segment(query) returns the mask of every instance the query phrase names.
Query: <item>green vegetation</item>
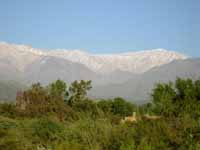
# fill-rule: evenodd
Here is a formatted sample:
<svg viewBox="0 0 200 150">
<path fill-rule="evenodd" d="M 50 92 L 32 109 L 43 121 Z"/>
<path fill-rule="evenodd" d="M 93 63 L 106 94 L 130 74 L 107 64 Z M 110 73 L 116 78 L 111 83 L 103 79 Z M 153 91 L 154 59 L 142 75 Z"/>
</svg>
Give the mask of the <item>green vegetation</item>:
<svg viewBox="0 0 200 150">
<path fill-rule="evenodd" d="M 9 103 L 4 103 L 0 104 L 0 150 L 90 150 L 178 150 L 200 150 L 200 80 L 194 81 L 190 79 L 182 79 L 178 78 L 175 83 L 157 84 L 152 92 L 152 99 L 150 103 L 139 105 L 132 104 L 119 97 L 114 99 L 104 100 L 92 100 L 87 97 L 87 93 L 91 88 L 91 81 L 75 81 L 69 86 L 64 82 L 59 80 L 44 87 L 38 83 L 33 85 L 24 92 L 18 93 L 15 104 Z"/>
</svg>

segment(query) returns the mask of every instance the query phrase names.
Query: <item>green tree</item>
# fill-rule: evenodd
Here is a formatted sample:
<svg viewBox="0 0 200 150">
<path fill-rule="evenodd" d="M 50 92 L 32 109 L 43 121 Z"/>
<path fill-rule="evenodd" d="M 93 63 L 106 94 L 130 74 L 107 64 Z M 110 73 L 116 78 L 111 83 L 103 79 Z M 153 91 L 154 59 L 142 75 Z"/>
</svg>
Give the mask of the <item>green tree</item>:
<svg viewBox="0 0 200 150">
<path fill-rule="evenodd" d="M 112 108 L 113 102 L 112 100 L 100 100 L 100 102 L 99 100 L 97 104 L 98 108 L 100 108 L 104 113 L 108 113 L 108 114 L 112 112 Z"/>
<path fill-rule="evenodd" d="M 175 101 L 176 95 L 176 93 L 173 87 L 173 84 L 171 82 L 166 84 L 165 83 L 161 84 L 162 83 L 158 84 L 157 84 L 155 89 L 153 89 L 153 95 L 152 93 L 153 102 L 155 106 L 155 112 L 156 112 L 163 115 L 167 115 L 167 116 L 173 113 L 174 113 L 175 108 L 173 106 L 175 105 L 173 105 Z"/>
<path fill-rule="evenodd" d="M 48 88 L 49 88 L 50 96 L 56 99 L 66 99 L 67 95 L 68 97 L 67 86 L 65 82 L 61 80 L 58 80 L 50 84 Z"/>
<path fill-rule="evenodd" d="M 122 116 L 123 117 L 130 115 L 132 115 L 132 114 L 134 110 L 134 105 L 132 103 L 126 102 L 123 98 L 117 97 L 119 98 L 116 98 L 113 100 L 112 109 L 113 114 Z"/>
<path fill-rule="evenodd" d="M 200 100 L 200 80 L 196 80 L 194 84 L 195 84 L 195 86 L 196 98 L 199 102 Z"/>
<path fill-rule="evenodd" d="M 196 99 L 196 95 L 195 86 L 192 80 L 190 79 L 185 79 L 177 78 L 175 86 L 176 86 L 177 91 L 177 95 L 180 101 L 181 99 L 182 101 L 187 99 L 188 100 L 194 100 Z M 198 82 L 196 82 L 197 84 L 198 86 Z"/>
<path fill-rule="evenodd" d="M 75 102 L 87 99 L 87 94 L 88 90 L 90 90 L 92 88 L 91 83 L 91 81 L 86 81 L 83 80 L 79 81 L 74 81 L 71 85 L 69 89 L 69 93 L 70 97 L 69 96 L 69 101 L 68 101 L 71 106 L 74 102 Z"/>
</svg>

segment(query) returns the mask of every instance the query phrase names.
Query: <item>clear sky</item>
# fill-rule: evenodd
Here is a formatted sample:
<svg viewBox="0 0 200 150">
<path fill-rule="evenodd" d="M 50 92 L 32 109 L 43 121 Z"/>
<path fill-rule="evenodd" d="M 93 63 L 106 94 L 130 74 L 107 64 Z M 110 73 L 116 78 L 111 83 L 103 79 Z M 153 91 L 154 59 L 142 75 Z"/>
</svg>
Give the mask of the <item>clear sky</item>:
<svg viewBox="0 0 200 150">
<path fill-rule="evenodd" d="M 84 49 L 93 53 L 116 53 L 126 51 L 143 50 L 147 49 L 162 48 L 182 52 L 188 55 L 193 56 L 200 57 L 200 0 L 0 0 L 0 41 L 4 41 L 13 43 L 30 45 L 37 48 L 53 49 L 57 48 L 76 49 Z"/>
</svg>

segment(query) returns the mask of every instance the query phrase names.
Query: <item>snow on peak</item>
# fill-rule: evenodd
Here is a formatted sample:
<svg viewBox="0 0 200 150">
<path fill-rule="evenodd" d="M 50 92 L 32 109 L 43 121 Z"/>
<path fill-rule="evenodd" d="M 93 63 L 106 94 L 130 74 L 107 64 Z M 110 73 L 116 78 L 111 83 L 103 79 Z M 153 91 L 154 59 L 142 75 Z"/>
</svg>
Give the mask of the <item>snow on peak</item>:
<svg viewBox="0 0 200 150">
<path fill-rule="evenodd" d="M 16 54 L 20 53 L 21 62 L 22 64 L 24 61 L 24 64 L 28 62 L 30 63 L 33 61 L 37 60 L 38 57 L 52 56 L 61 58 L 74 62 L 82 64 L 86 66 L 93 71 L 97 73 L 103 73 L 101 74 L 110 73 L 118 70 L 121 71 L 125 71 L 135 73 L 141 73 L 145 72 L 154 67 L 169 63 L 174 60 L 187 58 L 188 57 L 184 55 L 179 53 L 159 48 L 159 49 L 140 51 L 136 52 L 132 52 L 113 54 L 91 54 L 86 52 L 82 50 L 69 50 L 61 49 L 45 51 L 43 50 L 33 48 L 29 46 L 23 45 L 7 44 L 9 43 L 4 42 L 0 42 L 0 53 L 3 49 L 7 49 L 7 51 L 4 51 L 4 54 L 10 52 L 11 54 L 11 51 L 15 53 L 16 57 L 19 56 Z M 26 62 L 22 59 L 26 58 L 27 62 Z"/>
<path fill-rule="evenodd" d="M 71 50 L 53 51 L 49 53 L 49 55 L 59 57 L 75 62 L 83 64 L 94 71 L 98 73 L 109 73 L 117 70 L 130 72 L 135 73 L 142 73 L 154 67 L 169 63 L 170 62 L 177 59 L 183 59 L 187 58 L 186 56 L 172 51 L 168 51 L 164 49 L 153 49 L 155 50 L 150 50 L 134 52 L 121 53 L 117 54 L 92 54 L 79 50 Z"/>
<path fill-rule="evenodd" d="M 19 44 L 21 45 L 6 43 L 8 42 L 0 42 L 0 46 L 2 46 L 6 48 L 9 48 L 11 50 L 16 50 L 22 52 L 31 53 L 37 55 L 44 55 L 45 53 L 41 50 L 30 47 L 32 46 L 27 45 L 23 45 Z"/>
<path fill-rule="evenodd" d="M 88 53 L 82 50 L 75 49 L 73 50 L 57 49 L 58 50 L 52 50 L 48 52 L 48 55 L 66 55 L 77 56 L 90 55 Z"/>
</svg>

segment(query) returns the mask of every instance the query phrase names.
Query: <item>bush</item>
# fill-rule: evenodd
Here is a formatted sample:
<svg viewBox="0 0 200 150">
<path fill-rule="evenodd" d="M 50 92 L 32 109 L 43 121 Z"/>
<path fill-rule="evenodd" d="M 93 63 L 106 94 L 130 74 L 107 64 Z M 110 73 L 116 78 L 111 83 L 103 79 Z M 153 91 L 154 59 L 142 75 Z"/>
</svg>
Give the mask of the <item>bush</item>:
<svg viewBox="0 0 200 150">
<path fill-rule="evenodd" d="M 31 134 L 35 137 L 38 137 L 39 138 L 38 142 L 40 143 L 40 141 L 41 141 L 45 143 L 50 143 L 56 141 L 63 140 L 63 136 L 62 134 L 64 130 L 63 126 L 58 123 L 47 118 L 43 118 L 38 120 L 34 122 L 33 122 L 32 126 L 31 126 L 33 134 Z"/>
</svg>

